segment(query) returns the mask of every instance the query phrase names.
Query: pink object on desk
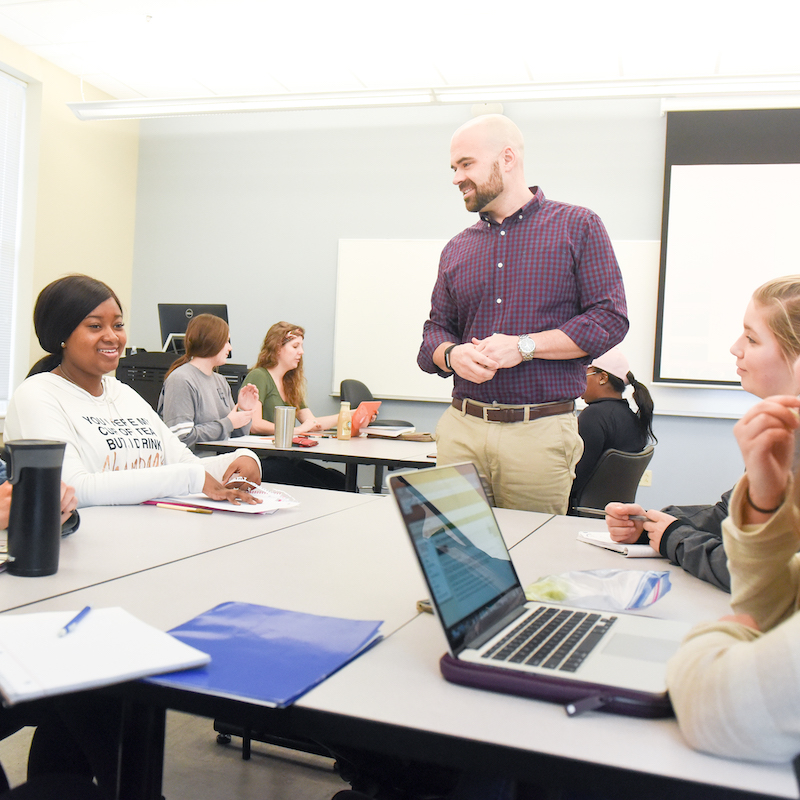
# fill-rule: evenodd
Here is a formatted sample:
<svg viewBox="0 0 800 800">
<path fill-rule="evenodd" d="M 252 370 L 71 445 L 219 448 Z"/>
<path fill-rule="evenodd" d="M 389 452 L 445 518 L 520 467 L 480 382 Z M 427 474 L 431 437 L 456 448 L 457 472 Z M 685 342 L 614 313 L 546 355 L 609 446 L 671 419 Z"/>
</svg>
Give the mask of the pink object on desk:
<svg viewBox="0 0 800 800">
<path fill-rule="evenodd" d="M 382 401 L 362 401 L 356 409 L 352 412 L 351 423 L 351 437 L 359 436 L 361 427 L 368 425 L 377 413 Z"/>
</svg>

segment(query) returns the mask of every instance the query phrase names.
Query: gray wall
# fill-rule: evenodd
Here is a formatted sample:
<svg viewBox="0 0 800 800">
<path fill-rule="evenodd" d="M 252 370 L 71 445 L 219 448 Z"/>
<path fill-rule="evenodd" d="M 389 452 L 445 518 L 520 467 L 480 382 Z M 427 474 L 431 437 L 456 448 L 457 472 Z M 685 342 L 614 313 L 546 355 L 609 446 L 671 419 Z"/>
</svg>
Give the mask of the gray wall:
<svg viewBox="0 0 800 800">
<path fill-rule="evenodd" d="M 143 121 L 141 130 L 130 344 L 158 348 L 157 302 L 223 302 L 228 303 L 235 362 L 252 364 L 267 326 L 282 318 L 306 327 L 306 361 L 310 406 L 318 414 L 335 412 L 337 402 L 330 392 L 338 239 L 343 238 L 448 238 L 474 221 L 451 183 L 448 152 L 451 132 L 471 115 L 469 107 L 429 108 L 244 114 Z M 504 111 L 521 126 L 526 138 L 526 170 L 531 184 L 540 184 L 547 196 L 590 207 L 602 217 L 613 240 L 660 239 L 665 127 L 658 101 L 626 100 L 512 104 Z M 640 490 L 639 500 L 650 507 L 673 502 L 710 502 L 733 483 L 742 467 L 731 432 L 732 420 L 659 416 L 655 429 L 660 441 L 653 462 L 654 486 Z M 384 403 L 383 416 L 411 419 L 419 429 L 433 430 L 442 405 L 396 401 Z M 391 336 L 391 331 L 365 331 L 363 336 Z"/>
</svg>

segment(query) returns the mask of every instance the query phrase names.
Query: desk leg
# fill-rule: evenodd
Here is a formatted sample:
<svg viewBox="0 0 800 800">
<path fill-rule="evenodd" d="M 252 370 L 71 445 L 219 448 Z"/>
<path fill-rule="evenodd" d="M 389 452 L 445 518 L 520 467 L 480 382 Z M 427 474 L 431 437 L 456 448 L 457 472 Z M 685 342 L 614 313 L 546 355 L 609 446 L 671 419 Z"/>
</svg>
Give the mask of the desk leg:
<svg viewBox="0 0 800 800">
<path fill-rule="evenodd" d="M 119 777 L 117 791 L 117 800 L 161 800 L 164 756 L 166 717 L 166 709 L 125 700 L 123 712 Z"/>
<path fill-rule="evenodd" d="M 376 464 L 374 468 L 374 475 L 373 492 L 376 494 L 381 494 L 383 486 L 384 467 L 382 465 Z"/>
<path fill-rule="evenodd" d="M 358 492 L 357 482 L 358 468 L 358 463 L 347 462 L 345 465 L 345 477 L 346 481 L 345 486 L 347 492 Z"/>
</svg>

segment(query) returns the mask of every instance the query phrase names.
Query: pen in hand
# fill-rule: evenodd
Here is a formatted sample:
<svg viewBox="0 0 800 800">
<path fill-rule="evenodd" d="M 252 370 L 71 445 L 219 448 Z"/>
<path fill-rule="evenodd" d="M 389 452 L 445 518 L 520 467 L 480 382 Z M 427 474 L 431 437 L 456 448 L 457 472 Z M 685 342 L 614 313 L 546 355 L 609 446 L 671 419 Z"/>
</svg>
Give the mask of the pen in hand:
<svg viewBox="0 0 800 800">
<path fill-rule="evenodd" d="M 601 509 L 596 509 L 585 507 L 577 507 L 575 510 L 582 516 L 601 518 L 605 518 L 606 514 L 605 510 Z M 635 521 L 651 521 L 645 515 L 632 514 L 627 515 L 627 519 Z"/>
<path fill-rule="evenodd" d="M 61 637 L 71 633 L 75 628 L 88 614 L 91 610 L 91 606 L 86 606 L 58 632 L 58 636 Z"/>
</svg>

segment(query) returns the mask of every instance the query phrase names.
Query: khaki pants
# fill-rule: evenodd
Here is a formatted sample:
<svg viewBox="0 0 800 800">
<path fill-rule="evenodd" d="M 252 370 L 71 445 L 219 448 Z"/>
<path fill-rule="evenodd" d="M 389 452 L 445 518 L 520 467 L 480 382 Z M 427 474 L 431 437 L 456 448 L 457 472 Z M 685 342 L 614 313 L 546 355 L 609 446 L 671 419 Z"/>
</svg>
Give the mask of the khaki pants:
<svg viewBox="0 0 800 800">
<path fill-rule="evenodd" d="M 577 418 L 573 412 L 545 417 L 527 422 L 502 423 L 490 422 L 462 413 L 450 405 L 439 421 L 436 431 L 437 451 L 437 465 L 472 461 L 489 483 L 497 507 L 561 514 L 566 513 L 576 465 L 583 453 L 583 443 L 578 433 Z"/>
</svg>

